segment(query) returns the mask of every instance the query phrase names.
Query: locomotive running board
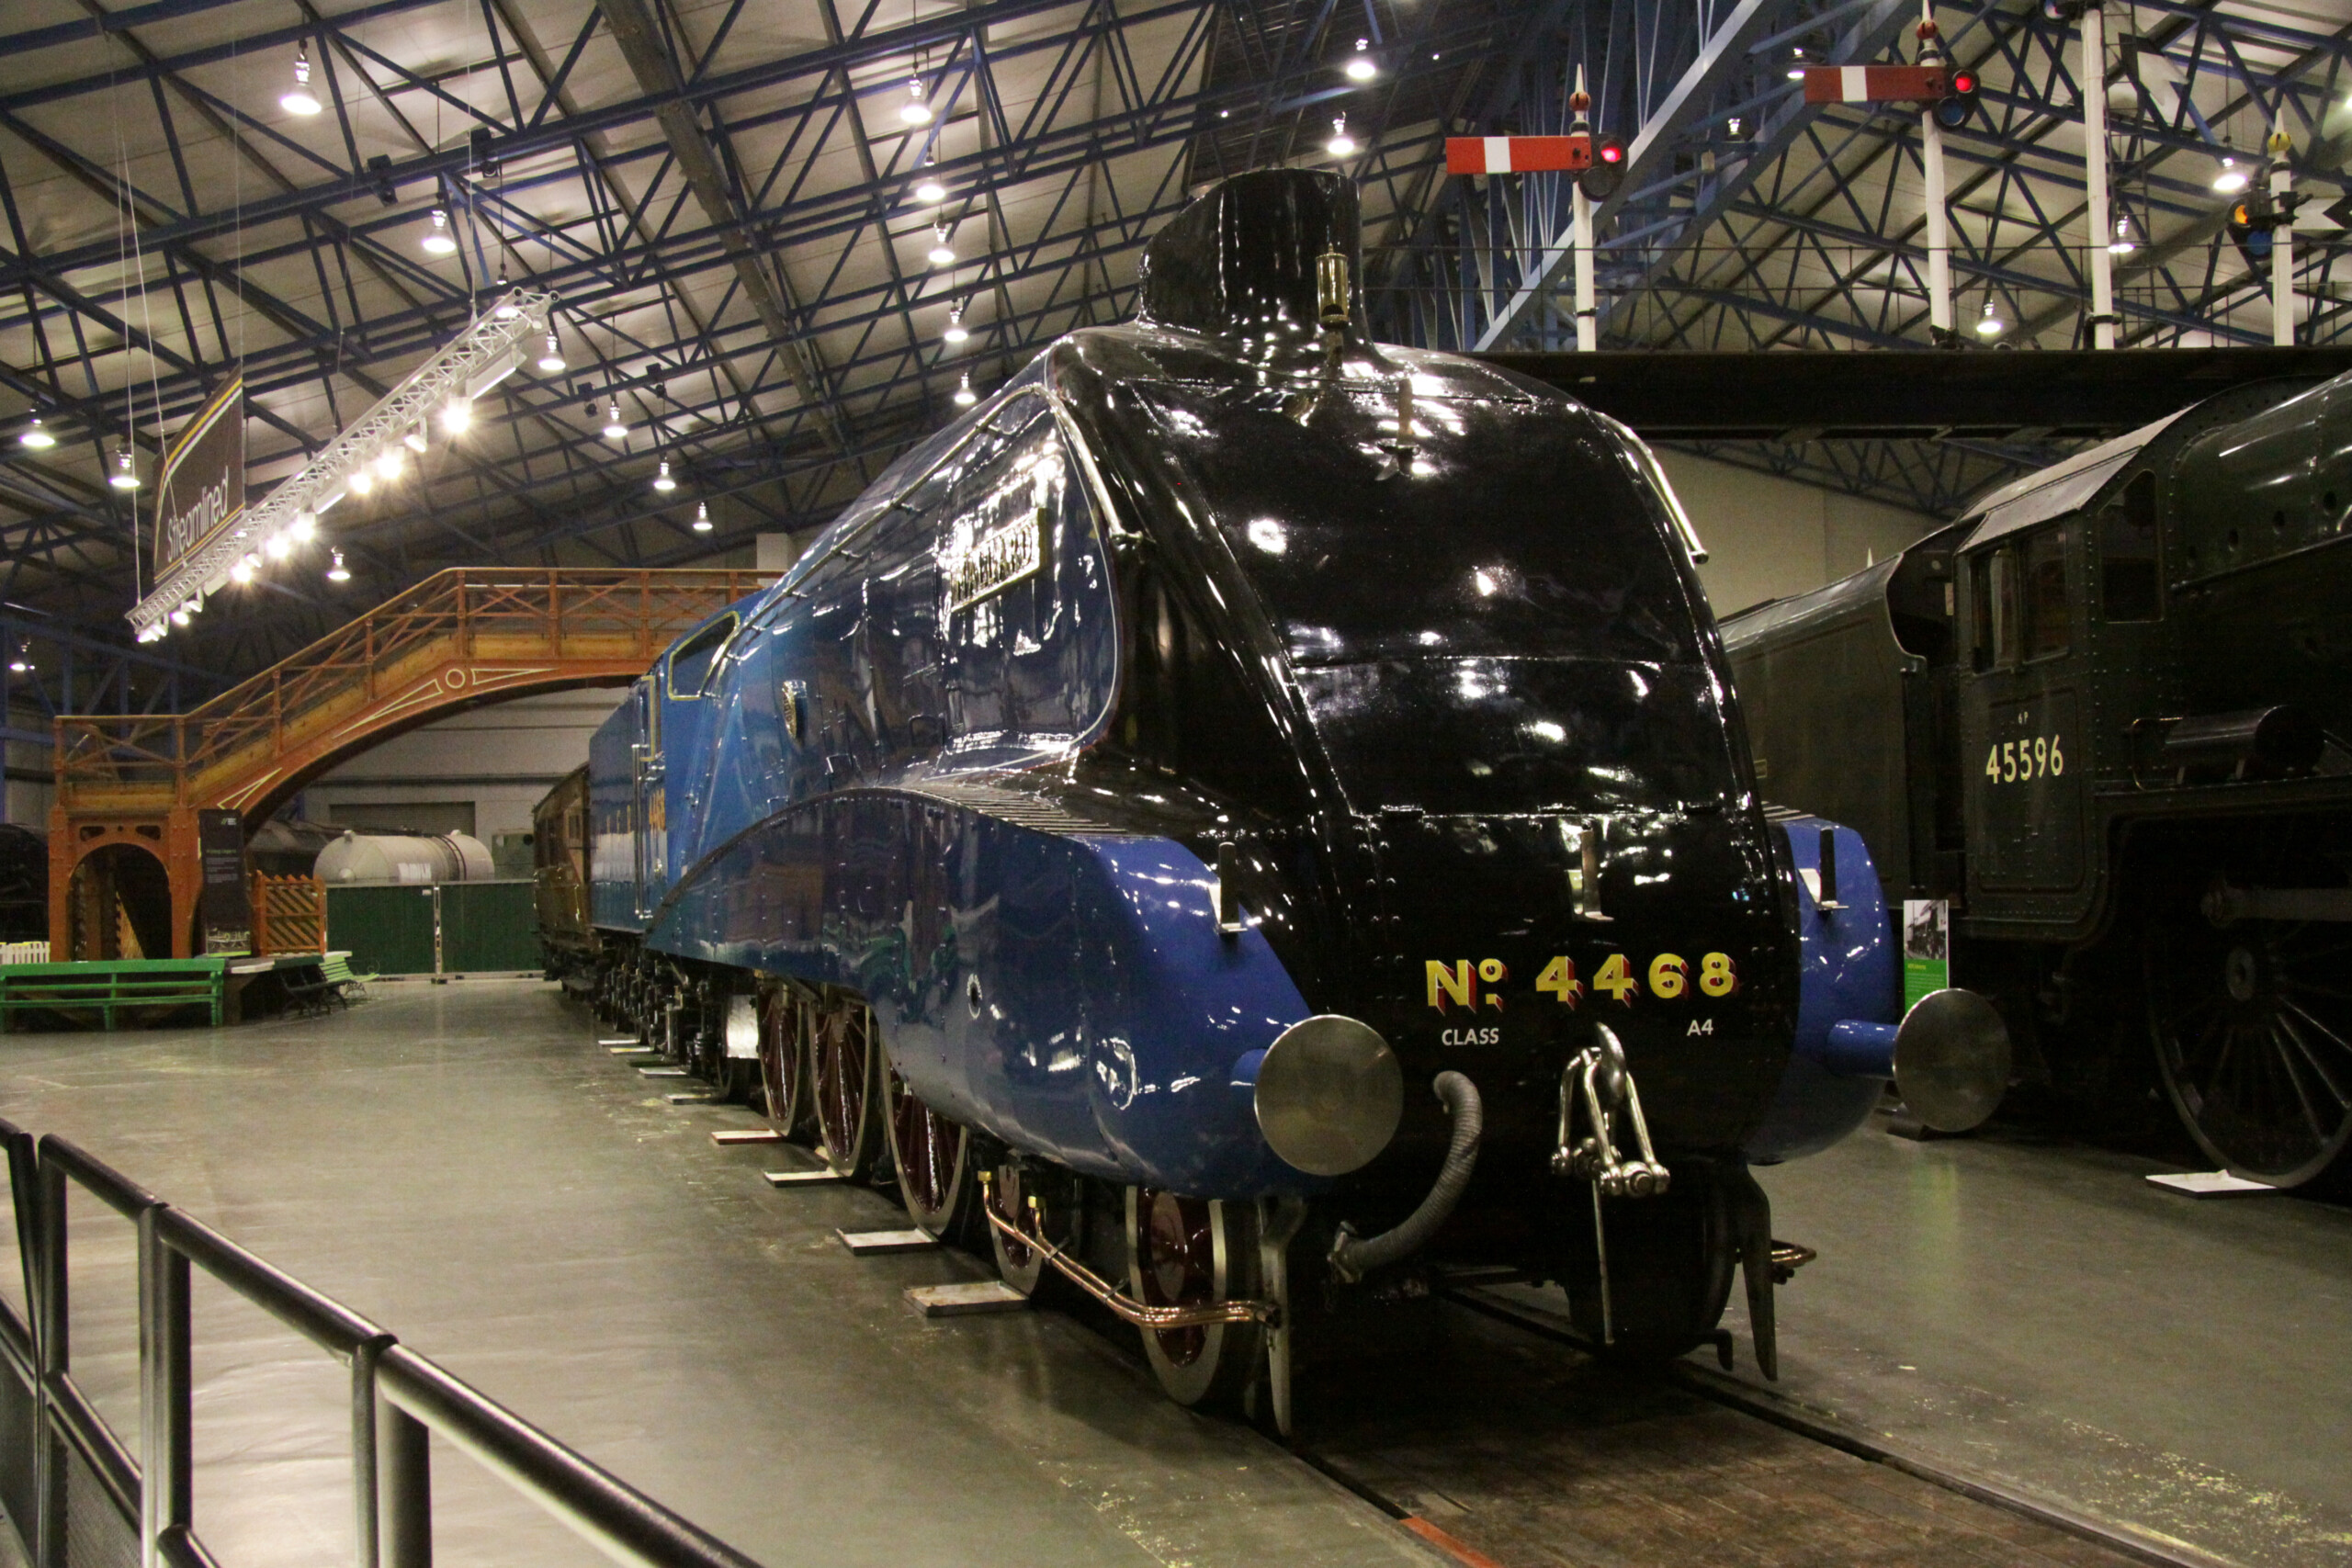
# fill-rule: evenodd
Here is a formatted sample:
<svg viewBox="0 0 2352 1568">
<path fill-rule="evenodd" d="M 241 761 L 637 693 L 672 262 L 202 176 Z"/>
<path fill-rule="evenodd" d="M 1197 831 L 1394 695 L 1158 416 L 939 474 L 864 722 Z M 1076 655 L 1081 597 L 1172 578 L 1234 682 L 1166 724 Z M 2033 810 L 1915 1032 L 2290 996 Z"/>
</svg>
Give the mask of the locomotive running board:
<svg viewBox="0 0 2352 1568">
<path fill-rule="evenodd" d="M 1138 1303 L 1052 1244 L 1024 1233 L 995 1211 L 989 1175 L 983 1172 L 980 1210 L 992 1227 L 1019 1247 L 1035 1251 L 1071 1282 L 1123 1321 L 1138 1327 L 1159 1331 L 1246 1322 L 1278 1323 L 1281 1314 L 1273 1302 L 1241 1300 L 1193 1307 L 1153 1306 Z"/>
</svg>

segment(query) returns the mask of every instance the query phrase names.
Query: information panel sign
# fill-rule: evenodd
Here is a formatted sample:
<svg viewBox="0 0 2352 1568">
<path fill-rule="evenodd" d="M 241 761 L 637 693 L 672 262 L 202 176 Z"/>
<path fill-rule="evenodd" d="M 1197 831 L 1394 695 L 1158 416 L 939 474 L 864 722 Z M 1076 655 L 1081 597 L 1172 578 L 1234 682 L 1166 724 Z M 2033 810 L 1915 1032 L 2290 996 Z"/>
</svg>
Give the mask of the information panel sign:
<svg viewBox="0 0 2352 1568">
<path fill-rule="evenodd" d="M 236 523 L 245 511 L 245 447 L 244 389 L 241 373 L 227 381 L 175 440 L 165 457 L 159 481 L 153 551 L 153 570 L 158 578 L 185 556 Z"/>
</svg>

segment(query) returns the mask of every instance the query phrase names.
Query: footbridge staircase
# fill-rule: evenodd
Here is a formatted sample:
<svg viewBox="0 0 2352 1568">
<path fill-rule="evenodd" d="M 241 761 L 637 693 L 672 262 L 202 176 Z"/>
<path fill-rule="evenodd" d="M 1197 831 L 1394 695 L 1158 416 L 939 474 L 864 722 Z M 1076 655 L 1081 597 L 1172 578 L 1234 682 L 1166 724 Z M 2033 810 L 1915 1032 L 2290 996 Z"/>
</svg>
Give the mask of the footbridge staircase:
<svg viewBox="0 0 2352 1568">
<path fill-rule="evenodd" d="M 359 616 L 300 652 L 185 715 L 75 716 L 56 720 L 56 791 L 50 843 L 51 951 L 62 956 L 101 956 L 88 939 L 115 902 L 75 874 L 110 846 L 131 845 L 159 861 L 169 882 L 173 956 L 193 955 L 209 844 L 216 863 L 224 857 L 221 812 L 232 812 L 247 834 L 309 783 L 338 763 L 401 733 L 463 709 L 553 690 L 628 683 L 678 635 L 774 577 L 729 570 L 462 569 L 442 571 Z M 242 853 L 236 866 L 213 865 L 213 881 L 243 875 Z"/>
</svg>

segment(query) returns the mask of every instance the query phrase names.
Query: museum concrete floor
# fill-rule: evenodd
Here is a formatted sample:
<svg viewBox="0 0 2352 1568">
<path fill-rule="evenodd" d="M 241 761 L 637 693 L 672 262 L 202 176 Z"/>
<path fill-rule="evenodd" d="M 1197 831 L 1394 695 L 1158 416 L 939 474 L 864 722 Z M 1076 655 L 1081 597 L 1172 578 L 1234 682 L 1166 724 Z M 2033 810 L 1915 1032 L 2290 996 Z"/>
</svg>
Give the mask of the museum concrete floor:
<svg viewBox="0 0 2352 1568">
<path fill-rule="evenodd" d="M 1196 1416 L 1163 1402 L 1125 1340 L 1055 1313 L 925 1323 L 905 1304 L 903 1287 L 986 1275 L 979 1261 L 952 1251 L 853 1259 L 833 1230 L 889 1225 L 898 1211 L 878 1192 L 831 1187 L 772 1190 L 757 1174 L 786 1160 L 772 1147 L 716 1147 L 713 1128 L 757 1124 L 743 1108 L 680 1106 L 596 1044 L 585 1013 L 536 982 L 378 985 L 374 998 L 330 1020 L 106 1035 L 13 1035 L 0 1048 L 0 1115 L 85 1146 L 773 1568 L 797 1563 L 1370 1564 L 1444 1562 L 1385 1514 L 1247 1427 Z M 2018 1138 L 1905 1144 L 1871 1128 L 1817 1160 L 1764 1173 L 1780 1235 L 1822 1250 L 1781 1297 L 1783 1379 L 1772 1395 L 1921 1460 L 2246 1564 L 2341 1562 L 2352 1555 L 2352 1425 L 2343 1374 L 2352 1345 L 2352 1211 L 2293 1197 L 2199 1202 L 2147 1186 L 2148 1160 Z M 345 1372 L 198 1276 L 198 1529 L 220 1562 L 244 1566 L 350 1559 Z M 132 1270 L 127 1226 L 85 1201 L 74 1221 L 75 1371 L 119 1431 L 137 1432 Z M 594 1553 L 453 1454 L 435 1454 L 440 1562 L 587 1563 Z M 1481 1327 L 1462 1333 L 1446 1377 L 1529 1385 L 1516 1357 L 1572 1381 L 1572 1351 L 1500 1344 Z M 1331 1445 L 1335 1469 L 1378 1467 L 1358 1391 Z M 1477 1499 L 1430 1484 L 1431 1506 L 1478 1541 Z M 1501 1416 L 1476 1413 L 1465 1445 L 1491 1452 L 1516 1440 Z M 1999 1562 L 2002 1549 L 1977 1551 L 1881 1561 Z M 2084 1543 L 2033 1561 L 2118 1562 Z M 20 1300 L 14 1258 L 0 1254 L 0 1293 Z M 1544 1549 L 1542 1561 L 1600 1561 L 1590 1553 Z"/>
</svg>

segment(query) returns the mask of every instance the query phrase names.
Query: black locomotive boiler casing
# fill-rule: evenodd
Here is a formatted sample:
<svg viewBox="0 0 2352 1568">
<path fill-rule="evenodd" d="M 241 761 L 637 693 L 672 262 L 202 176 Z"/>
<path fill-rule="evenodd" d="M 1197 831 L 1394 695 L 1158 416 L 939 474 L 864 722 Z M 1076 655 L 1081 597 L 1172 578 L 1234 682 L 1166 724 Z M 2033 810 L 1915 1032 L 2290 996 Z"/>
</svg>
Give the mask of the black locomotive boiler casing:
<svg viewBox="0 0 2352 1568">
<path fill-rule="evenodd" d="M 1048 1238 L 1148 1306 L 1257 1297 L 1295 1303 L 1249 1324 L 1147 1332 L 1156 1371 L 1182 1399 L 1225 1387 L 1259 1328 L 1276 1340 L 1352 1271 L 1350 1234 L 1412 1236 L 1413 1262 L 1496 1262 L 1569 1283 L 1580 1316 L 1635 1348 L 1676 1354 L 1713 1329 L 1736 1258 L 1769 1279 L 1769 1215 L 1746 1165 L 1814 1149 L 1858 1120 L 1852 1089 L 1791 1073 L 1802 988 L 1820 1020 L 1890 1015 L 1884 920 L 1845 936 L 1802 896 L 1752 784 L 1725 664 L 1672 494 L 1637 439 L 1550 388 L 1458 357 L 1372 345 L 1362 326 L 1353 189 L 1331 176 L 1283 171 L 1226 181 L 1151 242 L 1137 322 L 1062 338 L 974 412 L 896 462 L 776 585 L 682 637 L 593 739 L 587 789 L 598 1004 L 687 1058 L 755 1052 L 771 1116 L 850 1174 L 891 1161 L 918 1224 L 949 1230 L 968 1168 L 989 1174 L 987 1227 L 1008 1279 L 1037 1278 Z M 1617 1156 L 1652 1140 L 1671 1190 L 1608 1201 L 1615 1317 L 1593 1310 L 1595 1190 L 1557 1171 L 1565 1084 L 1582 1070 L 1609 1097 Z M 1328 1164 L 1275 1127 L 1287 1106 L 1291 1133 L 1373 1134 Z M 1484 1118 L 1466 1191 L 1447 1185 L 1469 1127 Z M 1389 1230 L 1446 1194 L 1442 1230 Z M 1799 964 L 1801 940 L 1862 959 Z"/>
<path fill-rule="evenodd" d="M 2324 384 L 2264 382 L 2228 391 L 1997 491 L 1899 557 L 1816 592 L 1726 617 L 1724 627 L 1767 797 L 1848 820 L 1870 840 L 1889 898 L 1942 898 L 1952 906 L 1954 978 L 1999 996 L 2030 1073 L 2112 1113 L 2165 1096 L 2208 1156 L 2243 1176 L 2290 1185 L 2327 1170 L 2352 1139 L 2352 378 Z"/>
</svg>

